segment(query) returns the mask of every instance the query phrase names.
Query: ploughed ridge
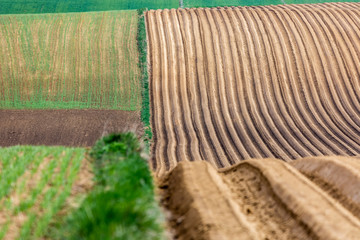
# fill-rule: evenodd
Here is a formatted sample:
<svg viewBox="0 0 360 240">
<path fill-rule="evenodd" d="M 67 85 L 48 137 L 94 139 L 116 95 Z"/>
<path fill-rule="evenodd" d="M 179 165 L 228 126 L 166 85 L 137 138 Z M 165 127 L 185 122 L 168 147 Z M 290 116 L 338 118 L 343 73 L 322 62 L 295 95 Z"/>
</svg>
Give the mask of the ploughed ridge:
<svg viewBox="0 0 360 240">
<path fill-rule="evenodd" d="M 354 156 L 360 154 L 360 3 L 325 3 L 321 4 L 286 5 L 247 7 L 153 10 L 146 12 L 146 20 L 149 48 L 151 109 L 154 138 L 152 166 L 160 176 L 172 169 L 181 161 L 205 160 L 218 168 L 228 167 L 245 159 L 256 158 L 276 158 L 288 161 L 303 157 L 333 155 Z M 320 185 L 322 176 L 314 176 Z"/>
<path fill-rule="evenodd" d="M 246 160 L 231 167 L 218 171 L 208 163 L 204 161 L 191 162 L 183 161 L 169 173 L 164 175 L 159 185 L 163 194 L 163 203 L 171 213 L 170 224 L 175 230 L 175 239 L 277 239 L 358 239 L 360 235 L 360 222 L 358 188 L 360 184 L 360 166 L 356 157 L 311 157 L 294 161 L 292 165 L 280 160 L 271 158 Z"/>
</svg>

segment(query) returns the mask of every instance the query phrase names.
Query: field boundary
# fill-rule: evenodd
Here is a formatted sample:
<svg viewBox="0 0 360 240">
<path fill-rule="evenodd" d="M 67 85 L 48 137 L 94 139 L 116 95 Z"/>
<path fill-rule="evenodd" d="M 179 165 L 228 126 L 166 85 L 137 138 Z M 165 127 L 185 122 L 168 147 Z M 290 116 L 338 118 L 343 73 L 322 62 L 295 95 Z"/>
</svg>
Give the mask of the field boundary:
<svg viewBox="0 0 360 240">
<path fill-rule="evenodd" d="M 139 66 L 141 74 L 141 85 L 142 89 L 141 90 L 142 98 L 141 119 L 143 123 L 144 127 L 144 140 L 147 146 L 152 138 L 152 134 L 150 122 L 150 107 L 149 84 L 148 67 L 147 44 L 147 40 L 144 11 L 147 11 L 147 8 L 137 9 L 138 19 L 137 43 L 139 54 Z"/>
</svg>

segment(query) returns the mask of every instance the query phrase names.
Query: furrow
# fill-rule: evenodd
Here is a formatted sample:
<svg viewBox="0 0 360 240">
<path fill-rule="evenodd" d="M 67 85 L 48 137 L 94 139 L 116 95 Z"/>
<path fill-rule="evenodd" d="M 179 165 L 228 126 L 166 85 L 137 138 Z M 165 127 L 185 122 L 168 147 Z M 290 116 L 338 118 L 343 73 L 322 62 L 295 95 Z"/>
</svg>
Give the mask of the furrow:
<svg viewBox="0 0 360 240">
<path fill-rule="evenodd" d="M 161 70 L 160 81 L 161 90 L 157 92 L 161 95 L 161 104 L 160 106 L 163 110 L 163 118 L 162 120 L 165 127 L 167 138 L 167 145 L 164 149 L 166 158 L 166 170 L 172 169 L 176 164 L 176 150 L 177 138 L 175 135 L 173 123 L 173 116 L 172 118 L 173 111 L 171 108 L 171 101 L 169 95 L 169 76 L 169 69 L 168 48 L 167 44 L 168 40 L 165 32 L 169 23 L 163 21 L 163 11 L 159 10 L 155 10 L 155 15 L 158 31 L 160 49 L 161 63 Z"/>
<path fill-rule="evenodd" d="M 185 122 L 183 118 L 184 114 L 182 111 L 180 104 L 180 100 L 181 94 L 179 97 L 179 83 L 184 80 L 178 75 L 178 66 L 177 55 L 179 51 L 176 48 L 179 38 L 175 40 L 173 27 L 174 28 L 176 24 L 173 19 L 173 14 L 171 14 L 170 10 L 163 10 L 162 13 L 162 18 L 164 23 L 167 23 L 164 28 L 166 42 L 167 43 L 163 45 L 167 47 L 168 74 L 168 78 L 164 78 L 164 81 L 167 81 L 163 88 L 166 98 L 164 100 L 169 104 L 167 109 L 169 117 L 168 120 L 171 120 L 175 139 L 176 139 L 175 146 L 175 152 L 176 158 L 172 159 L 175 161 L 180 161 L 184 159 L 191 160 L 189 153 L 188 142 L 186 138 L 186 125 L 184 125 Z"/>
<path fill-rule="evenodd" d="M 168 161 L 166 151 L 167 144 L 167 140 L 168 136 L 164 125 L 163 108 L 160 106 L 161 102 L 161 92 L 160 88 L 161 71 L 161 59 L 159 47 L 159 39 L 157 27 L 155 16 L 155 11 L 149 11 L 146 13 L 147 25 L 147 30 L 149 42 L 149 46 L 150 64 L 151 65 L 150 72 L 150 96 L 152 113 L 153 139 L 153 166 L 158 172 L 162 173 L 166 171 L 166 165 L 168 165 Z"/>
<path fill-rule="evenodd" d="M 360 200 L 358 188 L 360 185 L 360 166 L 358 158 L 334 156 L 330 157 L 310 157 L 297 160 L 290 164 L 329 194 L 335 200 L 339 202 L 346 208 L 356 217 L 360 220 Z"/>
<path fill-rule="evenodd" d="M 330 117 L 336 127 L 331 128 L 335 131 L 337 128 L 339 131 L 339 137 L 341 137 L 343 142 L 349 145 L 353 143 L 351 139 L 348 139 L 347 132 L 351 131 L 349 124 L 351 125 L 351 121 L 348 116 L 346 112 L 344 112 L 337 98 L 337 94 L 335 88 L 328 82 L 332 79 L 337 79 L 334 75 L 334 67 L 328 62 L 329 58 L 324 54 L 326 53 L 331 56 L 330 59 L 334 59 L 330 54 L 331 50 L 328 46 L 323 32 L 322 30 L 311 16 L 309 16 L 309 12 L 296 8 L 298 7 L 289 6 L 290 9 L 294 9 L 301 17 L 303 22 L 306 26 L 313 41 L 319 59 L 318 64 L 314 65 L 315 72 L 318 76 L 317 77 L 318 88 L 324 90 L 318 92 L 320 102 L 323 106 L 326 112 L 321 116 L 326 116 Z"/>
<path fill-rule="evenodd" d="M 301 52 L 306 77 L 299 80 L 303 82 L 306 87 L 304 89 L 305 99 L 301 101 L 306 104 L 307 109 L 306 112 L 310 113 L 312 118 L 313 123 L 318 129 L 313 130 L 319 132 L 317 136 L 328 145 L 329 149 L 333 149 L 336 154 L 346 155 L 347 154 L 353 154 L 354 151 L 349 148 L 343 140 L 343 134 L 335 124 L 326 111 L 324 104 L 321 100 L 319 94 L 320 90 L 319 83 L 323 77 L 322 72 L 323 72 L 322 67 L 319 67 L 320 63 L 320 59 L 317 48 L 307 27 L 303 22 L 302 15 L 290 9 L 285 8 L 285 11 L 289 16 L 296 29 L 296 40 Z M 294 28 L 293 30 L 295 34 Z"/>
</svg>

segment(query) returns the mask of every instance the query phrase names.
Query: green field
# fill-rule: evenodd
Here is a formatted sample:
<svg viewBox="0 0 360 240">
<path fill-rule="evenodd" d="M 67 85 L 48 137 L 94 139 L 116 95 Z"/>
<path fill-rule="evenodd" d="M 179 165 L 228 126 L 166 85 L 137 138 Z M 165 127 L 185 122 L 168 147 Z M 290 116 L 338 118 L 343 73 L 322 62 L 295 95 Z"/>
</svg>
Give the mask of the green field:
<svg viewBox="0 0 360 240">
<path fill-rule="evenodd" d="M 132 9 L 147 8 L 151 9 L 170 8 L 178 8 L 180 2 L 176 0 L 153 0 L 149 1 L 145 0 L 135 0 L 131 1 L 127 0 L 31 0 L 33 1 L 25 0 L 0 0 L 0 14 L 13 14 L 36 13 L 52 13 L 75 12 L 101 11 L 114 10 L 123 10 Z"/>
<path fill-rule="evenodd" d="M 72 191 L 72 187 L 76 179 L 81 167 L 85 161 L 84 158 L 85 150 L 77 148 L 51 147 L 18 146 L 7 148 L 0 148 L 0 239 L 40 239 L 47 230 L 48 225 L 55 215 L 63 208 L 65 203 Z"/>
<path fill-rule="evenodd" d="M 184 0 L 183 3 L 184 3 L 184 7 L 207 7 L 228 6 L 244 6 L 263 5 L 267 5 L 288 4 L 296 4 L 315 3 L 334 2 L 333 0 Z M 337 0 L 336 2 L 358 2 L 358 0 Z"/>
<path fill-rule="evenodd" d="M 139 110 L 141 106 L 141 100 L 140 71 L 138 65 L 138 53 L 136 39 L 138 20 L 137 11 L 115 11 L 82 13 L 19 15 L 0 15 L 0 108 L 71 109 L 93 108 L 100 109 Z"/>
<path fill-rule="evenodd" d="M 142 149 L 136 136 L 132 133 L 124 133 L 122 134 L 111 134 L 99 140 L 91 150 L 89 155 L 92 159 L 94 174 L 94 181 L 95 185 L 92 190 L 82 202 L 80 206 L 62 217 L 56 219 L 50 227 L 45 239 L 74 240 L 84 239 L 93 240 L 105 239 L 148 240 L 158 240 L 165 239 L 163 233 L 163 217 L 155 197 L 153 180 L 150 171 L 147 160 L 142 157 Z"/>
</svg>

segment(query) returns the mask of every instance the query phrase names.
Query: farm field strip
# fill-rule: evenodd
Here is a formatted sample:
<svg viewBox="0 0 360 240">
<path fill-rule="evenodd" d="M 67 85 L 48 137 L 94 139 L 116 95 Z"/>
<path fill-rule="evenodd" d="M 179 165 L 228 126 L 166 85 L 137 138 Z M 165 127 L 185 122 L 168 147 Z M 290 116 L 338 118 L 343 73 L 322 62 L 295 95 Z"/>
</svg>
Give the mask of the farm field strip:
<svg viewBox="0 0 360 240">
<path fill-rule="evenodd" d="M 172 169 L 181 161 L 205 160 L 220 168 L 228 167 L 244 159 L 269 157 L 282 159 L 286 161 L 309 156 L 336 155 L 354 156 L 360 154 L 360 87 L 359 76 L 360 72 L 359 3 L 323 3 L 325 4 L 264 6 L 251 7 L 151 10 L 146 13 L 150 69 L 150 87 L 152 118 L 152 125 L 154 136 L 152 166 L 160 175 Z"/>
<path fill-rule="evenodd" d="M 75 149 L 60 147 L 47 147 L 17 146 L 10 148 L 0 148 L 0 161 L 1 167 L 0 176 L 2 180 L 1 185 L 2 190 L 5 186 L 6 192 L 1 192 L 0 205 L 0 239 L 30 239 L 31 237 L 40 238 L 45 232 L 49 223 L 66 202 L 67 198 L 71 195 L 73 186 L 85 163 L 85 149 Z M 8 173 L 10 169 L 15 173 L 16 177 Z M 91 182 L 91 178 L 86 180 Z"/>
<path fill-rule="evenodd" d="M 350 157 L 307 157 L 293 162 L 311 168 L 313 162 L 317 169 L 322 168 L 323 172 L 331 170 L 331 174 L 322 176 L 324 184 L 336 190 L 338 195 L 333 195 L 328 191 L 319 187 L 317 181 L 300 173 L 296 167 L 276 159 L 258 159 L 246 160 L 234 166 L 218 171 L 207 162 L 182 162 L 164 177 L 160 187 L 163 191 L 163 201 L 168 210 L 172 213 L 170 223 L 176 231 L 175 236 L 181 239 L 216 239 L 220 237 L 226 239 L 233 239 L 237 238 L 252 239 L 357 239 L 359 235 L 360 218 L 341 200 L 348 199 L 353 200 L 353 207 L 360 207 L 356 196 L 358 192 L 359 181 L 350 183 L 358 185 L 349 186 L 346 191 L 342 191 L 332 184 L 334 179 L 341 183 L 343 177 L 359 179 L 360 173 L 359 168 L 353 169 L 353 165 L 357 164 L 358 158 Z M 338 171 L 344 168 L 351 169 L 351 174 Z M 316 174 L 316 169 L 312 172 Z"/>
<path fill-rule="evenodd" d="M 220 7 L 229 6 L 227 7 L 236 6 L 246 6 L 267 5 L 291 4 L 311 4 L 329 2 L 334 2 L 331 0 L 247 0 L 243 1 L 237 0 L 184 0 L 184 7 L 186 8 L 201 7 L 217 7 L 222 6 Z M 336 2 L 359 2 L 356 0 L 340 0 Z"/>
<path fill-rule="evenodd" d="M 80 109 L 85 108 L 131 110 L 140 110 L 141 104 L 140 71 L 138 67 L 138 54 L 136 42 L 137 22 L 138 17 L 136 11 L 111 11 L 103 12 L 56 14 L 13 15 L 0 15 L 0 108 L 13 109 L 43 109 L 47 108 L 58 109 Z"/>
<path fill-rule="evenodd" d="M 115 10 L 123 10 L 145 8 L 153 9 L 170 8 L 179 8 L 179 0 L 154 0 L 150 1 L 146 0 L 136 0 L 132 1 L 124 0 L 85 0 L 81 1 L 75 0 L 45 0 L 47 1 L 39 0 L 30 1 L 26 0 L 0 0 L 0 14 L 8 14 L 41 13 L 53 13 L 76 12 L 102 11 Z"/>
<path fill-rule="evenodd" d="M 76 110 L 72 109 L 48 110 L 0 110 L 0 146 L 29 145 L 46 145 L 51 146 L 56 145 L 80 147 L 86 147 L 91 146 L 102 136 L 115 132 L 124 132 L 131 131 L 141 136 L 143 131 L 139 111 L 98 110 L 90 109 Z"/>
</svg>

